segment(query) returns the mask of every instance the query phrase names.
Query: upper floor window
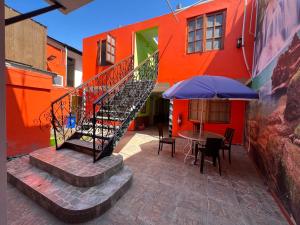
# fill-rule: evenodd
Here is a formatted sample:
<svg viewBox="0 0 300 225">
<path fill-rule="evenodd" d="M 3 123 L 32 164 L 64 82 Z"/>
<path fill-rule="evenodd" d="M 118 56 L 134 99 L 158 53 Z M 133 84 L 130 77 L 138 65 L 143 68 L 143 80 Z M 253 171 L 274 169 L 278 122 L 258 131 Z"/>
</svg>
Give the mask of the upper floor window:
<svg viewBox="0 0 300 225">
<path fill-rule="evenodd" d="M 115 38 L 110 35 L 107 35 L 106 39 L 98 41 L 97 46 L 98 44 L 97 57 L 97 64 L 100 66 L 105 66 L 109 64 L 114 64 L 116 59 L 116 42 Z"/>
<path fill-rule="evenodd" d="M 216 13 L 206 14 L 192 18 L 187 20 L 188 30 L 187 28 L 188 33 L 187 42 L 187 53 L 193 53 L 206 51 L 213 50 L 218 50 L 223 48 L 224 38 L 224 30 L 225 24 L 224 26 L 225 11 L 221 11 Z"/>
</svg>

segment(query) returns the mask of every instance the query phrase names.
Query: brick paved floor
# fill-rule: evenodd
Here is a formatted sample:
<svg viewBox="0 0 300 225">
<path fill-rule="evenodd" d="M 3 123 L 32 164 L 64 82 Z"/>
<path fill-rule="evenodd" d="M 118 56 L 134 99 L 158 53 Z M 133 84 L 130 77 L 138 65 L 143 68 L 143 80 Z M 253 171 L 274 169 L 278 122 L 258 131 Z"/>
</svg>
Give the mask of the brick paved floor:
<svg viewBox="0 0 300 225">
<path fill-rule="evenodd" d="M 92 225 L 128 225 L 143 224 L 148 225 L 155 224 L 164 225 L 179 224 L 192 225 L 196 224 L 215 225 L 280 225 L 287 224 L 280 211 L 258 175 L 253 164 L 248 158 L 243 148 L 239 146 L 234 146 L 231 166 L 223 159 L 223 173 L 221 177 L 212 165 L 206 163 L 203 175 L 199 171 L 199 166 L 194 166 L 190 160 L 184 165 L 181 151 L 185 143 L 183 139 L 176 139 L 176 158 L 171 158 L 170 146 L 165 146 L 163 151 L 158 157 L 157 152 L 158 142 L 152 131 L 139 132 L 141 133 L 128 132 L 116 149 L 123 155 L 125 162 L 134 172 L 133 184 L 129 191 L 117 202 L 115 206 L 102 216 L 85 224 Z M 8 223 L 17 225 L 22 224 L 27 225 L 58 225 L 63 223 L 29 199 L 10 185 L 8 185 Z"/>
</svg>

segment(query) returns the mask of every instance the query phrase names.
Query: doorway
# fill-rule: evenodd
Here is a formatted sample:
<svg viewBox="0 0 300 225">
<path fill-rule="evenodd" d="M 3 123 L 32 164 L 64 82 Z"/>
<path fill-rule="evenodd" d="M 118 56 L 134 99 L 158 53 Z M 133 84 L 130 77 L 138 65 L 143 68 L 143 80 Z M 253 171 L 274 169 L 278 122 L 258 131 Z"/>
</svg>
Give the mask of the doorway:
<svg viewBox="0 0 300 225">
<path fill-rule="evenodd" d="M 147 28 L 147 29 L 136 32 L 134 36 L 134 67 L 137 67 L 139 65 L 151 55 L 158 50 L 158 27 Z M 147 127 L 154 125 L 154 120 L 155 122 L 154 116 L 156 112 L 155 110 L 158 106 L 155 105 L 155 97 L 152 93 L 149 97 L 146 103 L 137 116 L 135 120 L 135 130 L 141 130 Z M 156 115 L 156 120 L 158 117 Z"/>
<path fill-rule="evenodd" d="M 75 75 L 75 59 L 68 57 L 67 60 L 67 87 L 74 87 Z"/>
<path fill-rule="evenodd" d="M 135 33 L 134 55 L 134 66 L 136 67 L 151 55 L 156 51 L 158 50 L 158 41 L 159 43 L 158 34 L 158 27 L 153 27 L 143 30 L 139 31 Z"/>
</svg>

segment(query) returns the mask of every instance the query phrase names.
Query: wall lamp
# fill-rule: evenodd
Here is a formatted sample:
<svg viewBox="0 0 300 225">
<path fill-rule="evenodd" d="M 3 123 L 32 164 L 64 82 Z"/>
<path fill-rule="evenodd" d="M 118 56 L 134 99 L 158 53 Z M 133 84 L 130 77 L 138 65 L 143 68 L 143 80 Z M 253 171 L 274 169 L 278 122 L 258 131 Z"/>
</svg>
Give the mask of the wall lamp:
<svg viewBox="0 0 300 225">
<path fill-rule="evenodd" d="M 47 59 L 49 61 L 51 61 L 57 58 L 56 57 L 55 55 L 50 55 Z"/>
<path fill-rule="evenodd" d="M 239 48 L 244 47 L 243 38 L 241 37 L 239 38 L 238 38 L 236 47 Z"/>
</svg>

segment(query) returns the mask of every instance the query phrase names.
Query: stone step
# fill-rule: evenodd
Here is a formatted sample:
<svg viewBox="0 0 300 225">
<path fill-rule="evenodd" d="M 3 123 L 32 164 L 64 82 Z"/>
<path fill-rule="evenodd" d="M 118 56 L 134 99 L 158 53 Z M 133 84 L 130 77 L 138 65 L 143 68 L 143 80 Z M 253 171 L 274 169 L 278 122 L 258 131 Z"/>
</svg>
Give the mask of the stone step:
<svg viewBox="0 0 300 225">
<path fill-rule="evenodd" d="M 22 192 L 66 223 L 82 223 L 94 218 L 102 214 L 114 205 L 114 204 L 129 188 L 132 182 L 132 173 L 129 168 L 125 167 L 119 172 L 108 179 L 99 185 L 92 187 L 79 187 L 73 186 L 48 173 L 33 166 L 29 163 L 29 156 L 25 156 L 11 161 L 7 163 L 7 177 L 8 181 Z"/>
<path fill-rule="evenodd" d="M 29 155 L 30 159 L 30 163 L 36 167 L 45 171 L 55 176 L 72 185 L 80 187 L 91 187 L 99 184 L 103 182 L 110 177 L 120 171 L 123 167 L 123 157 L 118 154 L 114 154 L 99 161 L 93 164 L 93 159 L 91 156 L 68 149 L 61 149 L 57 151 L 52 148 L 45 148 L 33 152 Z"/>
<path fill-rule="evenodd" d="M 92 140 L 90 141 L 86 141 L 78 139 L 72 139 L 65 141 L 63 145 L 62 144 L 62 148 L 68 148 L 74 150 L 78 152 L 87 154 L 89 155 L 93 155 L 93 144 Z"/>
</svg>

